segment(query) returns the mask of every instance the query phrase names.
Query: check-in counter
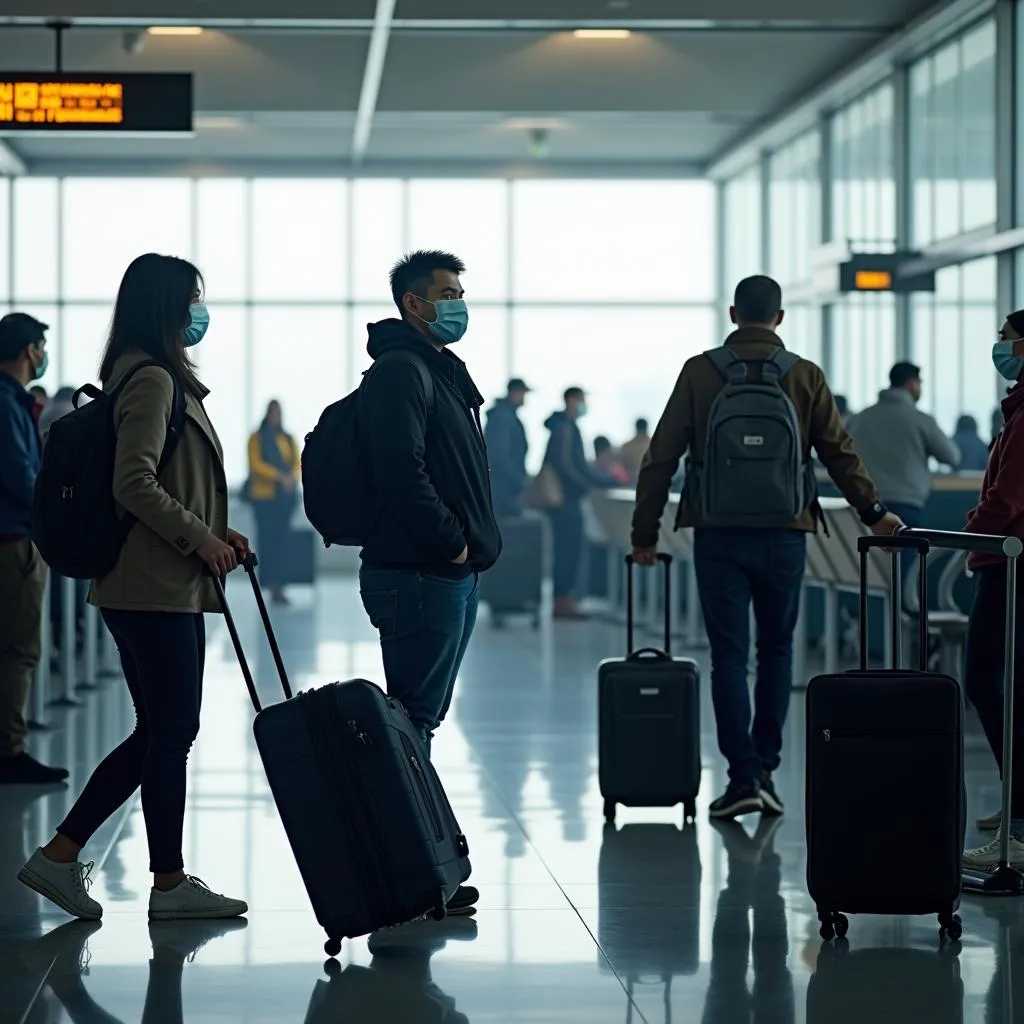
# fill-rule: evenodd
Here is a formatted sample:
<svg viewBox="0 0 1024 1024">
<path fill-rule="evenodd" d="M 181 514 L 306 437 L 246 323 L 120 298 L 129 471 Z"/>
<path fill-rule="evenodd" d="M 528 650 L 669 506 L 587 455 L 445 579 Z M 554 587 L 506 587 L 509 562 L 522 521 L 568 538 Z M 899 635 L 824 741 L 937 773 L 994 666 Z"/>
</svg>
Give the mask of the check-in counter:
<svg viewBox="0 0 1024 1024">
<path fill-rule="evenodd" d="M 836 671 L 841 667 L 844 633 L 856 622 L 859 581 L 859 556 L 856 549 L 857 537 L 866 531 L 853 509 L 837 494 L 830 482 L 822 486 L 821 502 L 828 529 L 809 535 L 804 597 L 795 641 L 794 676 L 798 681 L 807 677 L 804 668 L 808 649 L 815 648 L 821 651 L 826 671 Z M 660 548 L 674 556 L 670 617 L 674 633 L 682 639 L 683 650 L 706 646 L 693 566 L 692 530 L 673 530 L 679 497 L 672 495 L 662 521 Z M 624 614 L 623 557 L 629 550 L 634 491 L 624 489 L 597 493 L 591 497 L 594 516 L 606 547 L 607 585 L 613 616 L 620 621 Z M 968 511 L 977 503 L 981 473 L 934 475 L 932 495 L 925 509 L 925 524 L 936 529 L 962 529 Z M 869 560 L 868 587 L 871 604 L 869 631 L 871 656 L 889 662 L 892 645 L 888 607 L 891 585 L 891 558 L 875 550 Z M 653 631 L 661 630 L 664 594 L 655 573 L 638 579 L 638 625 Z M 932 575 L 932 606 L 939 573 Z"/>
</svg>

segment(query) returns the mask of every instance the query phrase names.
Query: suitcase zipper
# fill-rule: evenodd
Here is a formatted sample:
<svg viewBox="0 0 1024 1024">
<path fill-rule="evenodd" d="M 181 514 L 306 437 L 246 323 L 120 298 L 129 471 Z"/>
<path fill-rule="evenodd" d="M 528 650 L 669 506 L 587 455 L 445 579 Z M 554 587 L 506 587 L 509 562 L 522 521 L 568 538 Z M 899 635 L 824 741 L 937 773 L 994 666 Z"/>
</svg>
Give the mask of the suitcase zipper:
<svg viewBox="0 0 1024 1024">
<path fill-rule="evenodd" d="M 434 802 L 431 797 L 424 770 L 417 756 L 411 749 L 407 738 L 403 735 L 402 740 L 408 759 L 412 767 L 414 776 L 423 802 L 433 825 L 435 840 L 440 843 L 444 837 L 441 822 Z"/>
</svg>

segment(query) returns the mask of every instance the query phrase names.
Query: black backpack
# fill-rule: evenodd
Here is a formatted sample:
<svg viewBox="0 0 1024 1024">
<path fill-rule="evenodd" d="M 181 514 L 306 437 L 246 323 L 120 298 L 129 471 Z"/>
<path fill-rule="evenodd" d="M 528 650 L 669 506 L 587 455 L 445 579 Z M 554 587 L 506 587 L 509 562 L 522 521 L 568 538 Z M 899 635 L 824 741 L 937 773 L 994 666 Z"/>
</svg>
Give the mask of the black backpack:
<svg viewBox="0 0 1024 1024">
<path fill-rule="evenodd" d="M 306 435 L 301 460 L 301 473 L 304 508 L 308 520 L 323 539 L 326 546 L 362 546 L 376 517 L 377 507 L 370 475 L 361 452 L 358 425 L 358 403 L 362 388 L 356 390 L 324 410 L 314 430 Z M 383 360 L 399 358 L 416 366 L 421 376 L 425 392 L 428 417 L 434 409 L 434 385 L 430 371 L 420 357 L 406 350 L 393 350 L 376 359 L 375 367 Z"/>
<path fill-rule="evenodd" d="M 43 559 L 55 574 L 76 579 L 100 579 L 112 570 L 136 518 L 120 510 L 113 496 L 114 467 L 117 437 L 114 419 L 115 401 L 132 376 L 144 367 L 162 365 L 152 359 L 135 364 L 115 390 L 107 393 L 90 384 L 77 389 L 73 397 L 74 410 L 52 423 L 43 452 L 42 466 L 35 485 L 32 519 L 32 538 Z M 175 381 L 172 411 L 156 474 L 166 467 L 180 440 L 185 424 L 185 397 Z M 83 394 L 92 399 L 79 409 L 78 402 Z"/>
</svg>

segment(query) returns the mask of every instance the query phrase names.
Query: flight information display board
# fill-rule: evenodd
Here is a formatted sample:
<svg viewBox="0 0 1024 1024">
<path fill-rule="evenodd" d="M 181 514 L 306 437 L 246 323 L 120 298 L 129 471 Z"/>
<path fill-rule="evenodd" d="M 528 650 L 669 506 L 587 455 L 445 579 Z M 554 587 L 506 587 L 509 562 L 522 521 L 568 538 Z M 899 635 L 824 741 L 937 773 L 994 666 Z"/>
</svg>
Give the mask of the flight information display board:
<svg viewBox="0 0 1024 1024">
<path fill-rule="evenodd" d="M 74 73 L 0 72 L 0 134 L 8 132 L 157 133 L 173 134 L 190 133 L 193 129 L 193 86 L 191 74 L 166 73 Z"/>
</svg>

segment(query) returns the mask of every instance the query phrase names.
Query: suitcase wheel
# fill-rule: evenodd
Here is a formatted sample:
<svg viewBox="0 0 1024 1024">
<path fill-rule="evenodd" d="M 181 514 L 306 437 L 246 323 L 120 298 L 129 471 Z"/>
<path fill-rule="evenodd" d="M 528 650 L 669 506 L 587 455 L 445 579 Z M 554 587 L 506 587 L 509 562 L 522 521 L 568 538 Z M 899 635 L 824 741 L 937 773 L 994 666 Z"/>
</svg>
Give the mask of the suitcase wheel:
<svg viewBox="0 0 1024 1024">
<path fill-rule="evenodd" d="M 829 913 L 819 916 L 821 923 L 819 934 L 827 943 L 835 938 L 844 939 L 849 929 L 849 922 L 847 917 L 840 913 Z"/>
<path fill-rule="evenodd" d="M 606 823 L 613 823 L 616 815 L 616 802 L 613 800 L 605 800 L 603 810 Z"/>
<path fill-rule="evenodd" d="M 961 918 L 958 915 L 954 914 L 950 916 L 941 915 L 939 919 L 940 927 L 940 938 L 948 938 L 951 942 L 956 942 L 961 938 L 963 931 Z"/>
<path fill-rule="evenodd" d="M 342 945 L 341 939 L 333 937 L 330 937 L 324 944 L 324 950 L 328 957 L 337 957 L 341 951 Z"/>
<path fill-rule="evenodd" d="M 447 917 L 447 911 L 446 906 L 442 901 L 442 903 L 430 911 L 429 915 L 432 920 L 439 922 L 443 920 Z"/>
</svg>

